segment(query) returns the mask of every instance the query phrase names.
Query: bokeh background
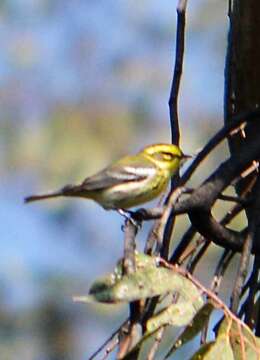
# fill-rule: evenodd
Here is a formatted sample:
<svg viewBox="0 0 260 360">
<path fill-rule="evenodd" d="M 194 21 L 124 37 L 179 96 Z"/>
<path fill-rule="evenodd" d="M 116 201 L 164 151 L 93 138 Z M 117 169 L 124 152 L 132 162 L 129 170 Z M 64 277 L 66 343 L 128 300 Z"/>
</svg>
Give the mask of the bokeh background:
<svg viewBox="0 0 260 360">
<path fill-rule="evenodd" d="M 72 301 L 72 295 L 86 294 L 92 281 L 112 269 L 122 254 L 123 245 L 122 220 L 117 214 L 105 211 L 90 201 L 74 200 L 58 200 L 24 206 L 23 197 L 32 193 L 58 188 L 64 184 L 79 181 L 126 153 L 133 153 L 146 144 L 170 140 L 168 102 L 174 60 L 176 25 L 176 1 L 87 0 L 0 0 L 0 169 L 1 177 L 0 189 L 1 239 L 0 272 L 0 359 L 46 360 L 86 359 L 126 317 L 127 306 L 82 305 Z M 225 51 L 227 31 L 227 0 L 195 0 L 188 3 L 185 61 L 180 97 L 181 144 L 185 152 L 194 152 L 203 146 L 216 129 L 222 125 Z M 144 225 L 137 246 L 141 249 L 149 225 Z M 214 167 L 220 159 L 217 154 L 207 165 L 207 170 Z M 205 174 L 203 170 L 194 182 L 200 181 Z M 218 155 L 223 156 L 225 148 Z"/>
</svg>

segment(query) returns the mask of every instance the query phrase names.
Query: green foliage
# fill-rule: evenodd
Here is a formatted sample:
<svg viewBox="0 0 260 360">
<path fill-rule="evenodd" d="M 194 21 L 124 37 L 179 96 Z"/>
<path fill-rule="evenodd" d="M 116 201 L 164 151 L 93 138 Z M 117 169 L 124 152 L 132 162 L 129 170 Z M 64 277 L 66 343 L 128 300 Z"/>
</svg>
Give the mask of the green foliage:
<svg viewBox="0 0 260 360">
<path fill-rule="evenodd" d="M 156 296 L 177 292 L 180 296 L 181 301 L 183 302 L 189 303 L 193 310 L 198 309 L 203 305 L 203 301 L 199 291 L 197 289 L 190 281 L 183 276 L 176 273 L 171 270 L 161 266 L 157 266 L 155 258 L 142 254 L 136 254 L 137 264 L 136 272 L 127 275 L 123 275 L 122 268 L 122 260 L 117 266 L 113 273 L 94 282 L 90 289 L 88 296 L 76 297 L 76 300 L 85 301 L 95 301 L 107 303 L 129 302 L 149 298 Z M 174 310 L 167 310 L 169 311 L 161 315 L 161 322 L 170 321 L 171 314 Z M 155 326 L 156 320 L 151 327 Z"/>
<path fill-rule="evenodd" d="M 252 360 L 256 360 L 260 358 L 260 338 L 256 337 L 249 327 L 245 325 L 240 322 L 237 322 L 232 319 L 225 317 L 220 326 L 218 331 L 217 338 L 220 336 L 224 336 L 229 339 L 234 356 L 234 360 L 242 360 L 247 359 Z"/>
<path fill-rule="evenodd" d="M 217 338 L 216 341 L 211 342 L 204 345 L 192 356 L 191 360 L 216 360 L 214 359 L 223 360 L 233 360 L 234 358 L 233 354 L 228 338 L 222 335 Z"/>
<path fill-rule="evenodd" d="M 214 308 L 215 307 L 211 304 L 213 303 L 208 302 L 199 310 L 193 318 L 192 320 L 187 326 L 181 334 L 177 339 L 167 354 L 166 357 L 167 358 L 171 355 L 178 349 L 185 345 L 188 342 L 195 338 L 203 329 L 207 324 L 210 316 Z"/>
<path fill-rule="evenodd" d="M 168 326 L 179 327 L 185 327 L 180 335 L 174 340 L 173 344 L 167 353 L 165 359 L 173 356 L 175 352 L 197 336 L 207 325 L 215 305 L 210 301 L 204 304 L 200 290 L 194 285 L 192 281 L 175 271 L 158 264 L 157 258 L 146 255 L 140 253 L 136 253 L 136 272 L 126 275 L 123 272 L 123 260 L 119 261 L 113 273 L 107 275 L 102 278 L 95 281 L 92 285 L 87 296 L 78 296 L 73 299 L 84 302 L 121 303 L 123 302 L 128 303 L 139 300 L 143 300 L 159 296 L 164 299 L 164 305 L 157 313 L 148 319 L 145 326 L 146 331 L 135 345 L 126 356 L 126 358 L 134 354 L 136 350 L 141 348 L 144 343 L 158 334 L 160 330 Z M 233 360 L 255 360 L 260 358 L 260 339 L 255 336 L 251 330 L 234 317 L 226 316 L 220 326 L 215 340 L 204 344 L 197 351 L 191 358 L 191 360 L 213 360 L 218 359 Z M 175 294 L 175 302 L 173 300 L 172 294 Z"/>
<path fill-rule="evenodd" d="M 255 360 L 260 358 L 260 339 L 256 337 L 250 329 L 238 319 L 232 318 L 225 316 L 219 328 L 215 341 L 210 342 L 205 344 L 192 356 L 191 360 L 213 360 L 217 359 L 230 360 Z"/>
</svg>

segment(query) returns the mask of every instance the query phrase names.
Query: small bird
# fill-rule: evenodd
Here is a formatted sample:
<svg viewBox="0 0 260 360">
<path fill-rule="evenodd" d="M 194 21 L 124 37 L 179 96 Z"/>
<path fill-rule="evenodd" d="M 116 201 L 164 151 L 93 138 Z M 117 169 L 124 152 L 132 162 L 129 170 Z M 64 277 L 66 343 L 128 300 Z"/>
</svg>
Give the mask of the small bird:
<svg viewBox="0 0 260 360">
<path fill-rule="evenodd" d="M 183 163 L 192 156 L 183 154 L 178 146 L 170 144 L 154 144 L 146 147 L 135 155 L 127 156 L 112 164 L 94 175 L 87 178 L 79 185 L 67 185 L 61 189 L 55 192 L 39 195 L 33 195 L 24 199 L 26 203 L 34 201 L 63 196 L 66 197 L 80 197 L 94 200 L 106 209 L 123 210 L 140 205 L 155 198 L 165 190 L 171 177 L 175 174 Z"/>
</svg>

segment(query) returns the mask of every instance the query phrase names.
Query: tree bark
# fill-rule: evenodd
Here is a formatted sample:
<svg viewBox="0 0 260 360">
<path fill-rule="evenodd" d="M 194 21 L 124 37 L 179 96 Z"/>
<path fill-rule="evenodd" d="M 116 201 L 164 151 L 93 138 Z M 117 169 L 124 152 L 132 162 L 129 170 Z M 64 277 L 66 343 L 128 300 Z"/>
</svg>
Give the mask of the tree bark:
<svg viewBox="0 0 260 360">
<path fill-rule="evenodd" d="M 260 2 L 257 0 L 234 0 L 230 2 L 229 16 L 230 18 L 230 28 L 228 40 L 228 46 L 226 62 L 225 87 L 225 97 L 224 101 L 225 115 L 225 121 L 228 122 L 232 116 L 255 108 L 260 106 Z M 242 151 L 246 151 L 248 145 L 256 135 L 260 137 L 260 122 L 256 122 L 246 128 L 244 132 L 242 131 L 232 136 L 229 140 L 229 145 L 231 153 L 238 156 Z M 250 181 L 250 177 L 246 180 L 239 183 L 237 190 L 240 194 Z"/>
<path fill-rule="evenodd" d="M 230 25 L 226 61 L 225 84 L 224 107 L 225 123 L 231 122 L 231 117 L 245 111 L 256 109 L 260 107 L 260 4 L 259 0 L 229 0 L 229 11 Z M 260 235 L 260 210 L 259 206 L 260 190 L 257 171 L 253 171 L 249 176 L 240 179 L 236 186 L 236 190 L 239 195 L 244 195 L 252 199 L 250 206 L 245 209 L 249 226 L 253 229 L 249 246 L 249 251 L 243 250 L 237 277 L 233 290 L 232 299 L 232 311 L 237 312 L 242 289 L 249 267 L 249 260 L 251 249 L 255 244 L 259 243 Z M 260 120 L 250 124 L 229 138 L 229 148 L 233 157 L 238 157 L 247 152 L 251 144 L 259 138 L 260 142 Z M 250 312 L 249 309 L 253 307 L 255 294 L 254 294 L 246 300 L 247 306 L 246 313 Z M 260 324 L 257 313 L 254 313 L 254 321 L 256 325 L 256 329 L 260 328 Z M 255 262 L 253 272 L 259 273 L 259 262 Z M 245 319 L 250 326 L 250 321 L 247 320 L 252 314 Z M 243 271 L 242 263 L 246 264 Z M 252 159 L 252 161 L 257 161 L 260 159 Z M 252 283 L 251 286 L 258 286 Z"/>
</svg>

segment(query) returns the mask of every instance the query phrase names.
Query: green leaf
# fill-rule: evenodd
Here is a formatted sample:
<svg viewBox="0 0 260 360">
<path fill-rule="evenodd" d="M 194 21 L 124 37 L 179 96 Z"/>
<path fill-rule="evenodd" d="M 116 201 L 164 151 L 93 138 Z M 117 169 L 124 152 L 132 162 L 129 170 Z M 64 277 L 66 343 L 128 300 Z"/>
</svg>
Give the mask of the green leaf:
<svg viewBox="0 0 260 360">
<path fill-rule="evenodd" d="M 196 309 L 191 301 L 179 301 L 178 303 L 169 305 L 167 308 L 162 310 L 154 316 L 147 321 L 147 328 L 148 332 L 153 332 L 163 326 L 168 325 L 176 326 L 178 327 L 187 325 L 193 318 L 196 312 Z"/>
<path fill-rule="evenodd" d="M 189 326 L 184 331 L 175 344 L 174 347 L 172 347 L 168 353 L 165 358 L 169 357 L 172 353 L 194 337 L 202 330 L 208 320 L 211 313 L 214 308 L 212 304 L 211 303 L 207 303 L 197 312 Z M 152 328 L 149 329 L 132 350 L 133 351 L 141 347 L 142 344 L 147 340 L 153 336 L 156 336 L 159 330 L 159 326 L 157 329 L 152 330 Z M 161 324 L 160 328 L 166 324 Z"/>
<path fill-rule="evenodd" d="M 179 291 L 185 296 L 190 296 L 188 292 L 187 292 L 189 288 L 194 286 L 192 293 L 197 292 L 197 298 L 201 297 L 194 285 L 189 283 L 188 280 L 166 268 L 155 268 L 149 267 L 138 270 L 134 273 L 124 276 L 120 279 L 115 281 L 115 283 L 101 282 L 94 283 L 90 290 L 89 294 L 93 297 L 93 300 L 104 302 L 129 302 L 137 300 L 144 299 L 175 291 Z"/>
<path fill-rule="evenodd" d="M 233 360 L 235 359 L 233 353 L 231 346 L 228 339 L 225 335 L 222 335 L 218 337 L 216 341 L 208 343 L 204 345 L 192 356 L 191 360 Z"/>
<path fill-rule="evenodd" d="M 190 341 L 201 332 L 204 327 L 207 323 L 212 311 L 213 311 L 214 307 L 210 302 L 208 302 L 199 310 L 193 318 L 193 319 L 189 324 L 184 330 L 178 338 L 167 354 L 166 357 L 167 358 L 171 355 L 178 349 Z"/>
<path fill-rule="evenodd" d="M 109 300 L 111 294 L 109 290 L 123 277 L 123 259 L 120 259 L 117 264 L 115 269 L 113 273 L 104 276 L 96 280 L 91 286 L 89 292 L 90 295 L 76 296 L 72 297 L 74 301 L 83 302 L 93 302 L 97 301 L 106 302 L 114 302 Z M 154 257 L 149 256 L 145 254 L 136 252 L 135 256 L 136 266 L 137 271 L 139 269 L 152 267 L 156 267 L 157 259 Z M 100 294 L 101 300 L 99 300 L 92 294 Z M 101 301 L 107 298 L 107 301 Z"/>
<path fill-rule="evenodd" d="M 197 350 L 195 354 L 194 354 L 190 360 L 200 360 L 204 359 L 204 357 L 210 350 L 214 345 L 215 343 L 215 341 L 211 341 L 213 342 L 206 343 L 201 346 L 198 351 Z"/>
<path fill-rule="evenodd" d="M 225 317 L 220 326 L 218 332 L 218 337 L 224 335 L 229 339 L 234 355 L 235 360 L 242 360 L 246 359 L 251 360 L 260 360 L 260 338 L 255 336 L 253 332 L 251 331 L 249 327 L 245 326 L 241 326 L 241 322 L 237 322 L 233 319 Z"/>
<path fill-rule="evenodd" d="M 83 302 L 96 301 L 106 303 L 130 302 L 138 300 L 152 297 L 168 293 L 178 292 L 184 301 L 192 301 L 192 302 L 197 310 L 202 306 L 203 302 L 201 295 L 197 288 L 192 282 L 181 275 L 171 270 L 164 267 L 157 267 L 157 259 L 143 254 L 137 254 L 136 262 L 137 268 L 136 272 L 126 275 L 122 275 L 122 261 L 118 264 L 113 274 L 111 274 L 96 281 L 91 287 L 88 296 L 78 297 L 73 298 L 78 301 L 85 301 Z"/>
</svg>

